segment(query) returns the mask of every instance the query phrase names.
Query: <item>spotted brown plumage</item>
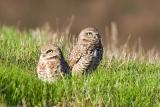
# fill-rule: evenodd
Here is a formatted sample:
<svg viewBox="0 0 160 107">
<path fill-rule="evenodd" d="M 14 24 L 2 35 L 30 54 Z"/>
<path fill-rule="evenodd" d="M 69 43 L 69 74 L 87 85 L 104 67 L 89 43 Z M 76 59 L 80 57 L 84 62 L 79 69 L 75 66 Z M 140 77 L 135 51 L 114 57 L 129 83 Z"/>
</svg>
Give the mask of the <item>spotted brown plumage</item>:
<svg viewBox="0 0 160 107">
<path fill-rule="evenodd" d="M 101 42 L 101 38 L 99 32 L 94 28 L 85 28 L 85 29 L 81 31 L 78 37 L 78 39 L 77 43 L 73 48 L 69 56 L 69 60 L 68 61 L 69 65 L 72 70 L 72 74 L 79 74 L 88 73 L 93 70 L 96 69 L 102 59 L 103 55 L 103 47 Z"/>
<path fill-rule="evenodd" d="M 41 51 L 41 53 L 39 61 L 37 68 L 37 70 L 38 78 L 44 81 L 46 81 L 50 82 L 54 81 L 59 77 L 63 77 L 64 75 L 69 73 L 69 67 L 65 60 L 64 59 L 63 55 L 60 49 L 57 45 L 53 44 L 50 44 L 42 46 Z"/>
</svg>

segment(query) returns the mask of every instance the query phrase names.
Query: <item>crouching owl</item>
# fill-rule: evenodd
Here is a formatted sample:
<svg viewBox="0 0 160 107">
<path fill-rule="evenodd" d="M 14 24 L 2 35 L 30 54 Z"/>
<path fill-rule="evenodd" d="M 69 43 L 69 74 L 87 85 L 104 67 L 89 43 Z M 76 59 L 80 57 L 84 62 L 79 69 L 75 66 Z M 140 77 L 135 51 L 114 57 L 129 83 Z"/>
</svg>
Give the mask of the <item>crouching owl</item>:
<svg viewBox="0 0 160 107">
<path fill-rule="evenodd" d="M 49 45 L 45 45 L 41 47 L 41 53 L 39 61 L 37 68 L 37 70 L 38 78 L 44 81 L 46 81 L 50 82 L 55 81 L 58 77 L 62 77 L 63 78 L 65 74 L 68 74 L 69 72 L 69 67 L 64 58 L 61 50 L 57 45 L 53 44 L 47 44 Z"/>
</svg>

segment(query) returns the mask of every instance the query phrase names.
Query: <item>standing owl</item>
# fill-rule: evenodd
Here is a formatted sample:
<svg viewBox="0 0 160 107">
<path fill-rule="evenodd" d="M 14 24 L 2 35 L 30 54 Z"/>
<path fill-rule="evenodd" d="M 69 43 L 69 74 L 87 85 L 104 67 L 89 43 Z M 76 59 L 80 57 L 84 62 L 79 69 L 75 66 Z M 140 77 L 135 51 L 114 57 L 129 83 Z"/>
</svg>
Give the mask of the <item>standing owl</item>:
<svg viewBox="0 0 160 107">
<path fill-rule="evenodd" d="M 69 65 L 72 70 L 72 74 L 79 74 L 88 73 L 96 68 L 99 64 L 102 59 L 103 55 L 103 47 L 101 42 L 101 38 L 99 32 L 94 28 L 86 28 L 80 32 L 77 43 L 73 48 L 69 56 L 69 60 L 68 61 Z"/>
<path fill-rule="evenodd" d="M 37 70 L 38 78 L 44 81 L 46 81 L 50 82 L 54 81 L 59 77 L 63 77 L 64 75 L 64 74 L 68 73 L 69 67 L 64 59 L 63 55 L 60 49 L 57 45 L 51 44 L 47 45 L 42 46 L 41 51 L 41 53 L 39 61 L 37 68 Z"/>
</svg>

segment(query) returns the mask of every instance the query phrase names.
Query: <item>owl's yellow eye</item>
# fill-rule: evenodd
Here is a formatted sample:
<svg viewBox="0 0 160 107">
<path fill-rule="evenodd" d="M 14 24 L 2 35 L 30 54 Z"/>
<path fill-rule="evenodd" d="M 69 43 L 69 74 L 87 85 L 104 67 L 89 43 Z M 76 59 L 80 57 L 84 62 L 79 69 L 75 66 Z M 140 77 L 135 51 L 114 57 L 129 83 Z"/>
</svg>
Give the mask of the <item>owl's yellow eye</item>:
<svg viewBox="0 0 160 107">
<path fill-rule="evenodd" d="M 50 49 L 51 50 L 49 50 L 45 53 L 49 53 L 54 51 Z"/>
<path fill-rule="evenodd" d="M 89 35 L 92 35 L 92 32 L 88 32 L 85 34 Z"/>
</svg>

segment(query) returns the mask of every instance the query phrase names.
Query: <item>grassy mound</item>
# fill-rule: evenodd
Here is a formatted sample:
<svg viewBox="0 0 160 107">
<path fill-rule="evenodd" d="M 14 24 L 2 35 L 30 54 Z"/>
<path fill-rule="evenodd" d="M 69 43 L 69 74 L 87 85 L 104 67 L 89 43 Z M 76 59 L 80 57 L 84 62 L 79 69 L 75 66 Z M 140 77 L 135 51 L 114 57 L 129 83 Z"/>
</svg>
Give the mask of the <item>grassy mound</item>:
<svg viewBox="0 0 160 107">
<path fill-rule="evenodd" d="M 141 106 L 148 107 L 152 106 L 156 107 L 160 106 L 160 63 L 149 63 L 148 61 L 140 60 L 142 61 L 120 59 L 119 60 L 114 58 L 110 59 L 108 58 L 104 58 L 100 66 L 90 75 L 83 76 L 77 77 L 66 78 L 63 80 L 59 80 L 52 84 L 44 83 L 38 79 L 35 72 L 39 54 L 39 46 L 42 44 L 40 39 L 35 39 L 34 36 L 35 32 L 32 31 L 28 32 L 20 32 L 13 28 L 2 27 L 0 30 L 0 93 L 0 103 L 4 106 L 30 106 L 28 107 L 36 106 L 40 107 L 47 106 L 58 106 L 56 107 L 66 106 L 70 107 L 71 106 L 76 107 L 81 106 L 88 107 L 92 107 L 104 105 L 109 106 Z M 61 47 L 66 57 L 68 53 L 68 49 L 69 45 L 63 43 Z M 45 36 L 45 33 L 42 34 Z"/>
</svg>

